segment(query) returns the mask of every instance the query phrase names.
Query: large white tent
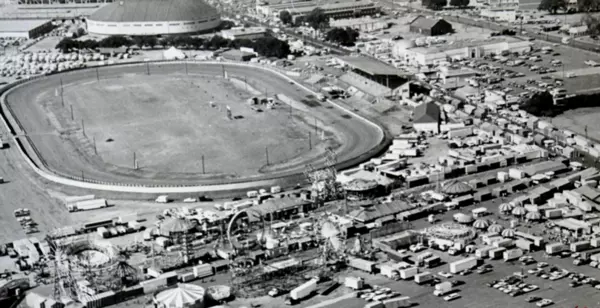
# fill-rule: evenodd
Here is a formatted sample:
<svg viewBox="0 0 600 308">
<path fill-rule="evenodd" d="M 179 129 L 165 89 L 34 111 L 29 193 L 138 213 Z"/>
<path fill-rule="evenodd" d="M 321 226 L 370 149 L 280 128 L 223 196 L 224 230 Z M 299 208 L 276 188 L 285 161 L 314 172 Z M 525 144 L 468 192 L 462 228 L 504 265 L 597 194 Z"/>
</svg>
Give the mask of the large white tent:
<svg viewBox="0 0 600 308">
<path fill-rule="evenodd" d="M 186 58 L 186 55 L 180 50 L 174 47 L 171 47 L 163 52 L 163 55 L 164 59 L 169 60 L 181 60 Z"/>
<path fill-rule="evenodd" d="M 163 291 L 156 295 L 154 299 L 158 306 L 158 307 L 171 308 L 204 308 L 204 303 L 205 289 L 200 286 L 189 284 L 179 284 L 176 288 Z"/>
</svg>

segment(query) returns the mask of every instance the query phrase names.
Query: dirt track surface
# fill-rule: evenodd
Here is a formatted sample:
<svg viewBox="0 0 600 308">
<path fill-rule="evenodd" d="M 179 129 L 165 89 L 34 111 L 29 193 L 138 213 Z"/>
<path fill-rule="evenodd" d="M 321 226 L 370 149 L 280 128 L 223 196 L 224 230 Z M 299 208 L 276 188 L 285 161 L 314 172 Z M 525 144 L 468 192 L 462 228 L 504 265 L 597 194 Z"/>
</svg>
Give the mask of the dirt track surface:
<svg viewBox="0 0 600 308">
<path fill-rule="evenodd" d="M 18 134 L 27 135 L 50 168 L 63 174 L 106 182 L 133 184 L 160 185 L 183 185 L 229 183 L 239 181 L 258 180 L 258 177 L 231 179 L 221 179 L 207 178 L 200 173 L 180 173 L 139 170 L 108 164 L 94 154 L 89 138 L 84 137 L 80 128 L 73 124 L 61 126 L 62 122 L 46 110 L 52 104 L 56 104 L 60 97 L 55 96 L 55 89 L 60 87 L 61 79 L 64 86 L 68 88 L 68 84 L 97 79 L 96 69 L 85 70 L 50 76 L 30 83 L 7 94 L 6 99 L 14 116 L 18 119 L 22 132 L 17 127 Z M 383 137 L 379 130 L 360 119 L 346 115 L 344 111 L 322 102 L 322 105 L 310 107 L 310 111 L 333 129 L 341 145 L 336 151 L 339 162 L 356 158 L 379 145 Z M 247 79 L 250 83 L 255 82 L 257 88 L 263 84 L 267 93 L 283 94 L 297 101 L 306 101 L 309 94 L 275 74 L 252 67 L 226 66 L 228 75 Z M 102 67 L 97 71 L 101 79 L 123 76 L 147 75 L 149 69 L 151 75 L 170 75 L 174 78 L 185 74 L 185 64 L 153 64 L 149 65 Z M 269 177 L 290 176 L 303 172 L 306 162 L 318 167 L 324 163 L 323 155 L 299 161 L 283 170 L 276 170 L 268 174 Z M 197 74 L 222 76 L 223 65 L 205 64 L 187 64 L 188 74 Z M 58 125 L 63 130 L 55 130 Z"/>
</svg>

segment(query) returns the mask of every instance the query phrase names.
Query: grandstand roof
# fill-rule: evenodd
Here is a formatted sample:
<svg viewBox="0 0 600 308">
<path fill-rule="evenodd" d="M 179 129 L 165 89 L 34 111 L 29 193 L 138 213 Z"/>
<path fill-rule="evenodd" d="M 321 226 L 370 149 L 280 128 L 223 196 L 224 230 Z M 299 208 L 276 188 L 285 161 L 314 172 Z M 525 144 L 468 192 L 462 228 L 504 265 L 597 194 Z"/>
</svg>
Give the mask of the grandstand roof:
<svg viewBox="0 0 600 308">
<path fill-rule="evenodd" d="M 399 70 L 394 67 L 387 64 L 376 59 L 371 58 L 362 56 L 347 56 L 337 58 L 342 61 L 347 65 L 372 75 L 400 75 Z"/>
<path fill-rule="evenodd" d="M 218 13 L 216 9 L 201 0 L 123 0 L 105 5 L 92 14 L 89 19 L 94 21 L 115 22 L 138 22 L 161 21 L 190 21 L 199 20 L 216 16 Z"/>
</svg>

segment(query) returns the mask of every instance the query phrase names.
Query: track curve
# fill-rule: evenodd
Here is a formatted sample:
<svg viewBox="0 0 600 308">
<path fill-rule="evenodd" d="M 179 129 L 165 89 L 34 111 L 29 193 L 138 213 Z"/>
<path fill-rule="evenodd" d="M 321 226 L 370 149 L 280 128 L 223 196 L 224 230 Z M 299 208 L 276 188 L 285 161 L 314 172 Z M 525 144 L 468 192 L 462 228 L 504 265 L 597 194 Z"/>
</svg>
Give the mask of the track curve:
<svg viewBox="0 0 600 308">
<path fill-rule="evenodd" d="M 87 160 L 61 159 L 69 156 L 62 151 L 77 151 L 77 149 L 67 147 L 56 138 L 40 138 L 33 142 L 27 132 L 46 119 L 42 119 L 40 114 L 34 110 L 30 103 L 36 96 L 55 88 L 62 81 L 65 85 L 86 79 L 96 79 L 97 75 L 113 78 L 127 74 L 145 74 L 148 70 L 152 74 L 175 75 L 187 71 L 191 74 L 208 74 L 221 75 L 224 66 L 228 74 L 263 80 L 270 85 L 269 91 L 286 95 L 297 101 L 315 93 L 281 73 L 267 68 L 244 64 L 205 62 L 190 62 L 186 63 L 160 62 L 117 65 L 73 71 L 40 78 L 14 86 L 2 95 L 3 114 L 6 122 L 10 127 L 25 155 L 34 169 L 39 169 L 38 174 L 49 180 L 65 185 L 102 190 L 145 193 L 169 193 L 202 192 L 244 189 L 272 185 L 280 185 L 287 187 L 303 182 L 303 165 L 284 172 L 245 178 L 220 180 L 169 176 L 150 178 L 145 178 L 121 174 L 109 168 L 99 168 Z M 384 130 L 375 123 L 330 101 L 318 108 L 327 108 L 326 113 L 339 118 L 336 125 L 345 132 L 341 147 L 336 150 L 339 163 L 336 167 L 341 169 L 357 164 L 380 152 L 389 141 Z M 325 162 L 322 158 L 309 162 L 318 168 Z M 341 118 L 346 114 L 350 114 L 351 118 Z M 85 179 L 78 175 L 85 173 Z"/>
</svg>

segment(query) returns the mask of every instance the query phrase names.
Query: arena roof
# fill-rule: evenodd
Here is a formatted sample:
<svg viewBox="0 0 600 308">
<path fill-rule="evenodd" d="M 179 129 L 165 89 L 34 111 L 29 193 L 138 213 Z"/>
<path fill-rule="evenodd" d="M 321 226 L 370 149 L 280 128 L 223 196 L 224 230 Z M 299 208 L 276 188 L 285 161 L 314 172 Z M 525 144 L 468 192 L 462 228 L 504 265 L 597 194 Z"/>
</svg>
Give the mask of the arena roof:
<svg viewBox="0 0 600 308">
<path fill-rule="evenodd" d="M 92 14 L 89 19 L 94 21 L 117 22 L 136 22 L 159 21 L 193 21 L 213 17 L 218 14 L 216 9 L 201 0 L 124 0 L 108 4 L 102 7 Z"/>
<path fill-rule="evenodd" d="M 399 70 L 385 63 L 375 59 L 367 57 L 359 57 L 348 56 L 344 57 L 339 57 L 339 60 L 343 61 L 346 64 L 356 69 L 363 71 L 372 75 L 399 75 Z"/>
</svg>

